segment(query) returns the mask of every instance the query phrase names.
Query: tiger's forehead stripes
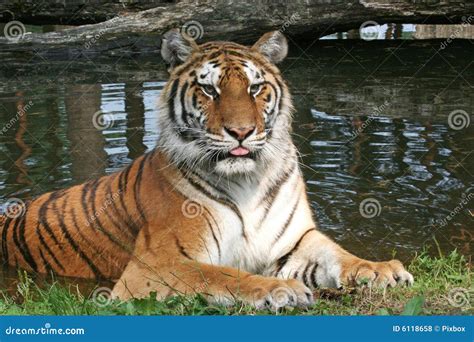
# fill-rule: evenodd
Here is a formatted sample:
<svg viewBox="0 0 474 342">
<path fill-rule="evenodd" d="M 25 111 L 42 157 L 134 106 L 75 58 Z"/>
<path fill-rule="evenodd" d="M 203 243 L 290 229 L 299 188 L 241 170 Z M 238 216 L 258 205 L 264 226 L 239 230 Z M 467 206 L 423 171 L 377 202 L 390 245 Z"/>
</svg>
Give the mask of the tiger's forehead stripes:
<svg viewBox="0 0 474 342">
<path fill-rule="evenodd" d="M 249 67 L 249 63 L 251 63 L 259 68 L 263 77 L 268 74 L 279 75 L 279 70 L 257 53 L 253 51 L 249 48 L 235 43 L 210 42 L 199 46 L 199 49 L 193 53 L 187 62 L 175 68 L 171 76 L 172 78 L 179 77 L 191 70 L 196 69 L 205 64 L 210 63 L 215 67 L 221 67 L 224 63 L 229 64 L 231 63 L 233 67 L 239 66 L 244 68 Z"/>
<path fill-rule="evenodd" d="M 217 87 L 226 85 L 231 79 L 239 80 L 245 84 L 259 83 L 263 83 L 265 72 L 263 67 L 258 66 L 250 58 L 246 59 L 239 57 L 236 58 L 235 53 L 229 53 L 229 50 L 223 49 L 221 45 L 213 54 L 208 56 L 209 60 L 201 59 L 202 66 L 197 66 L 189 73 L 189 77 L 196 79 L 191 83 L 208 84 L 213 85 Z M 199 62 L 194 63 L 198 64 Z"/>
</svg>

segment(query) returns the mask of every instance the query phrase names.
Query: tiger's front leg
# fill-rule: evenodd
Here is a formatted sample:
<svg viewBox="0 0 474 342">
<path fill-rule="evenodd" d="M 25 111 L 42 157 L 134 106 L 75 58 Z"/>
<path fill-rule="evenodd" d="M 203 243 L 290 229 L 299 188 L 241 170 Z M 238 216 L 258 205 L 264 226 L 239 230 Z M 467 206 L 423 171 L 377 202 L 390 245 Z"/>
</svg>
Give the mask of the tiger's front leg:
<svg viewBox="0 0 474 342">
<path fill-rule="evenodd" d="M 264 274 L 286 279 L 291 278 L 299 280 L 310 288 L 323 287 L 329 287 L 338 288 L 342 286 L 352 286 L 363 285 L 384 287 L 389 286 L 393 287 L 399 284 L 413 284 L 413 275 L 406 271 L 400 261 L 394 260 L 379 262 L 370 261 L 359 258 L 348 252 L 314 228 L 307 230 L 300 238 L 290 251 L 277 260 Z"/>
<path fill-rule="evenodd" d="M 253 274 L 234 268 L 208 264 L 196 261 L 193 257 L 193 250 L 176 235 L 170 233 L 163 236 L 163 240 L 172 242 L 159 245 L 146 246 L 144 233 L 140 233 L 134 255 L 120 278 L 113 288 L 112 296 L 123 300 L 148 296 L 152 292 L 156 292 L 159 300 L 174 295 L 190 295 L 201 294 L 210 302 L 226 305 L 230 305 L 240 301 L 261 308 L 267 307 L 273 309 L 289 306 L 304 307 L 313 304 L 313 296 L 311 290 L 300 282 L 293 279 L 280 279 Z"/>
</svg>

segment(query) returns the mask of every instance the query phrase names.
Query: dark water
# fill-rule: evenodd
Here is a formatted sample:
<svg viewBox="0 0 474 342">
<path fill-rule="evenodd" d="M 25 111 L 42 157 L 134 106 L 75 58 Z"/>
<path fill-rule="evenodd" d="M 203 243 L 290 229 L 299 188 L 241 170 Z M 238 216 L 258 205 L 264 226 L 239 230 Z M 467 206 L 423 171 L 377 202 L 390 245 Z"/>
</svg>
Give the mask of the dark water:
<svg viewBox="0 0 474 342">
<path fill-rule="evenodd" d="M 468 256 L 472 255 L 474 236 L 474 124 L 473 120 L 474 46 L 471 41 L 451 42 L 446 49 L 439 50 L 440 41 L 320 41 L 311 46 L 295 45 L 281 69 L 291 87 L 296 108 L 294 136 L 301 153 L 311 202 L 321 229 L 351 251 L 366 258 L 389 258 L 394 252 L 404 261 L 426 246 L 448 253 L 455 248 Z M 27 199 L 51 190 L 63 188 L 103 174 L 114 172 L 154 146 L 158 135 L 156 102 L 168 75 L 156 54 L 145 55 L 73 58 L 67 61 L 50 59 L 40 54 L 35 55 L 5 56 L 0 66 L 0 127 L 8 128 L 0 132 L 0 201 L 4 202 L 11 198 Z M 99 110 L 113 117 L 113 126 L 98 131 L 92 124 L 92 118 Z M 449 114 L 453 112 L 472 121 L 458 130 L 450 127 Z"/>
</svg>

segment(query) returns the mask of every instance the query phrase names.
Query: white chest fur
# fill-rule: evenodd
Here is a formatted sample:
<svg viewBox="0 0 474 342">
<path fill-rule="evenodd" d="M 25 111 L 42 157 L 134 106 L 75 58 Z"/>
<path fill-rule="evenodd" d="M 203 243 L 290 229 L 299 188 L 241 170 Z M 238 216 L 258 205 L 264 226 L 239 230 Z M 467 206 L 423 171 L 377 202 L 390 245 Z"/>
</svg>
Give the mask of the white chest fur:
<svg viewBox="0 0 474 342">
<path fill-rule="evenodd" d="M 292 248 L 301 234 L 313 224 L 311 213 L 304 193 L 305 189 L 298 167 L 293 167 L 288 174 L 274 179 L 270 178 L 256 184 L 227 184 L 225 188 L 227 193 L 232 195 L 227 201 L 219 200 L 202 193 L 194 193 L 195 200 L 207 208 L 214 218 L 218 226 L 216 237 L 220 248 L 207 248 L 198 259 L 203 262 L 235 267 L 246 271 L 259 273 Z M 213 236 L 208 236 L 209 245 L 212 245 Z"/>
</svg>

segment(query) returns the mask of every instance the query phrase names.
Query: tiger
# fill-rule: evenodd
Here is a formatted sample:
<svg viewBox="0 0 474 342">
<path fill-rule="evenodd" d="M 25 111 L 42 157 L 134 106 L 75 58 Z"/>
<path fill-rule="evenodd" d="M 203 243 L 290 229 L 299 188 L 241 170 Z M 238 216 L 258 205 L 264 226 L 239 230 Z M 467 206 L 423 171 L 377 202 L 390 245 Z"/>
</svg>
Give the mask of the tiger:
<svg viewBox="0 0 474 342">
<path fill-rule="evenodd" d="M 159 137 L 156 146 L 119 172 L 64 189 L 44 194 L 27 203 L 18 217 L 5 216 L 0 229 L 2 263 L 38 273 L 52 273 L 62 276 L 112 280 L 112 297 L 121 300 L 147 297 L 154 291 L 158 300 L 177 295 L 201 295 L 210 302 L 225 305 L 241 302 L 258 308 L 305 307 L 314 304 L 314 289 L 366 286 L 389 287 L 413 284 L 414 279 L 399 260 L 371 261 L 354 256 L 319 230 L 308 199 L 297 150 L 292 140 L 291 124 L 294 110 L 288 86 L 277 66 L 288 54 L 287 38 L 279 30 L 263 34 L 252 47 L 225 41 L 198 43 L 178 30 L 170 30 L 162 36 L 161 56 L 169 67 L 169 79 L 161 92 L 158 104 Z"/>
</svg>

